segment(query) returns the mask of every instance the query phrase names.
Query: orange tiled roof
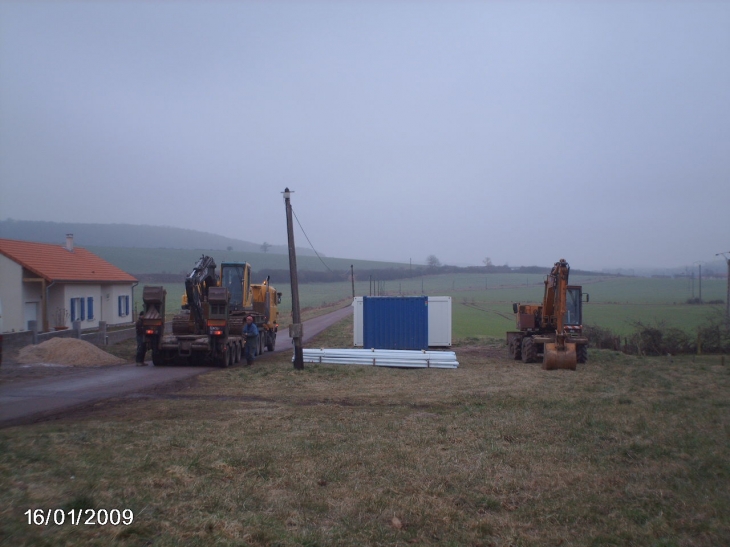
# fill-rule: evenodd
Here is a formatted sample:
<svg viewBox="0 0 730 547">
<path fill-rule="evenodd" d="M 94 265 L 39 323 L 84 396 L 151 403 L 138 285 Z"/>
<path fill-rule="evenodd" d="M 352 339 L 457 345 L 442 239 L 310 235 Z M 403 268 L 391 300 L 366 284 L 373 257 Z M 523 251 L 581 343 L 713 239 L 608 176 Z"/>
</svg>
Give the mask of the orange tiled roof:
<svg viewBox="0 0 730 547">
<path fill-rule="evenodd" d="M 5 239 L 0 239 L 0 253 L 18 263 L 38 276 L 50 281 L 83 282 L 137 282 L 136 278 L 83 248 L 75 247 L 73 251 L 68 251 L 65 246 L 49 244 Z"/>
</svg>

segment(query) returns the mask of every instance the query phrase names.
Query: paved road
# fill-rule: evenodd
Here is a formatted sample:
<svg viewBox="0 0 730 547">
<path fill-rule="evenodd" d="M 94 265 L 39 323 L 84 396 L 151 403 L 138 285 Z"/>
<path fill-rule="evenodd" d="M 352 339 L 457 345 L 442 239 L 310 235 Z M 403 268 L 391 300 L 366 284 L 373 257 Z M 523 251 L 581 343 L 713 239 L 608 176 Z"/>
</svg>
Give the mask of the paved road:
<svg viewBox="0 0 730 547">
<path fill-rule="evenodd" d="M 58 377 L 49 377 L 28 381 L 19 381 L 0 386 L 0 427 L 4 427 L 37 421 L 72 409 L 88 405 L 97 401 L 120 396 L 217 370 L 209 367 L 138 367 L 133 364 L 91 369 L 84 369 Z M 352 314 L 352 308 L 349 306 L 333 312 L 304 322 L 304 343 L 328 327 Z M 287 329 L 279 333 L 276 352 L 291 351 L 292 342 Z M 267 352 L 259 358 L 265 361 Z"/>
</svg>

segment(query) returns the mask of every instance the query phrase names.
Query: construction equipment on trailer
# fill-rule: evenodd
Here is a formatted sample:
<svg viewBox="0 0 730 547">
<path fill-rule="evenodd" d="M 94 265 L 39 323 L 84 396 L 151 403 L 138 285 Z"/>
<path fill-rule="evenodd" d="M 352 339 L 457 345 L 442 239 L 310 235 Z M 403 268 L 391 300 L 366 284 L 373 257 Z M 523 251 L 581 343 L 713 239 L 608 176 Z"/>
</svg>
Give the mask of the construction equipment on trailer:
<svg viewBox="0 0 730 547">
<path fill-rule="evenodd" d="M 537 362 L 541 358 L 545 370 L 562 369 L 575 370 L 577 363 L 586 363 L 588 355 L 588 339 L 582 335 L 582 302 L 589 302 L 589 295 L 582 292 L 582 287 L 568 285 L 570 266 L 563 258 L 553 266 L 545 281 L 543 304 L 531 304 L 513 303 L 513 310 L 516 316 L 517 331 L 507 331 L 507 343 L 511 357 L 516 360 L 522 359 L 525 363 Z"/>
<path fill-rule="evenodd" d="M 230 294 L 229 299 L 234 330 L 237 334 L 241 334 L 246 315 L 252 315 L 259 332 L 256 353 L 261 354 L 265 348 L 269 351 L 274 351 L 278 329 L 278 305 L 281 300 L 282 293 L 278 292 L 271 285 L 269 276 L 262 284 L 251 284 L 251 265 L 244 262 L 222 262 L 221 267 L 221 286 L 227 288 Z"/>
<path fill-rule="evenodd" d="M 146 328 L 146 340 L 152 350 L 153 364 L 157 366 L 171 364 L 176 362 L 198 364 L 212 363 L 218 366 L 225 367 L 240 361 L 246 341 L 242 334 L 245 317 L 251 315 L 259 330 L 259 337 L 255 340 L 257 354 L 262 353 L 265 348 L 273 352 L 278 330 L 278 306 L 281 296 L 269 283 L 269 278 L 262 284 L 251 284 L 251 266 L 247 263 L 223 263 L 218 274 L 215 261 L 210 257 L 203 255 L 186 278 L 181 311 L 173 317 L 171 334 L 165 332 L 164 304 L 165 292 L 163 287 L 144 287 L 143 294 L 144 309 L 143 322 Z"/>
</svg>

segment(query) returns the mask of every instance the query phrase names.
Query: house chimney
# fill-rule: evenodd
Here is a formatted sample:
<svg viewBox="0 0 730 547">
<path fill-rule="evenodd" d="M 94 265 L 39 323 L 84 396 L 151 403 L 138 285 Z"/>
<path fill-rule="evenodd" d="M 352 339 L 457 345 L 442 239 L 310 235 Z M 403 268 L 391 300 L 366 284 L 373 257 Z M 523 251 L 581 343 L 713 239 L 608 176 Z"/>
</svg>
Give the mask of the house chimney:
<svg viewBox="0 0 730 547">
<path fill-rule="evenodd" d="M 65 246 L 68 251 L 73 252 L 74 249 L 73 234 L 69 233 L 70 234 L 66 234 L 66 246 Z"/>
</svg>

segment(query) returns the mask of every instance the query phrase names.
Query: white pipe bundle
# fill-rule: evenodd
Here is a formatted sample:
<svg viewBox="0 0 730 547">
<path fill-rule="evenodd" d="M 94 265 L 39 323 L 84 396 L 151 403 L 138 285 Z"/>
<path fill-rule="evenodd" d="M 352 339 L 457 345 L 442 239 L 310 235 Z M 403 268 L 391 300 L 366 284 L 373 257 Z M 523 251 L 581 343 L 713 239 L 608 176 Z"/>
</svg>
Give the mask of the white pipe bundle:
<svg viewBox="0 0 730 547">
<path fill-rule="evenodd" d="M 303 362 L 330 364 L 340 364 L 374 366 L 409 368 L 445 368 L 454 369 L 458 367 L 458 362 L 454 351 L 402 350 L 372 349 L 303 349 Z"/>
</svg>

